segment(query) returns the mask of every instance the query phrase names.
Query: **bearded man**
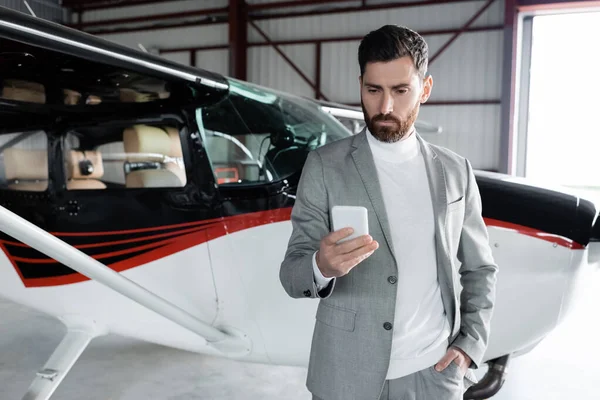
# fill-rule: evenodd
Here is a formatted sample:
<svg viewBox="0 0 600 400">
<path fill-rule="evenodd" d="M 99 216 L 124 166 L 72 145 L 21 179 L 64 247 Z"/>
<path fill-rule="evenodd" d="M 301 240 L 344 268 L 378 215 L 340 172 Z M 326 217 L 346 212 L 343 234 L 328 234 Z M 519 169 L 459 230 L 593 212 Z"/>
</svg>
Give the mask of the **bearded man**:
<svg viewBox="0 0 600 400">
<path fill-rule="evenodd" d="M 280 271 L 281 285 L 292 298 L 319 298 L 306 385 L 314 399 L 331 400 L 421 400 L 426 399 L 459 400 L 470 385 L 476 382 L 473 370 L 479 367 L 487 347 L 494 304 L 497 267 L 494 261 L 481 211 L 481 199 L 470 162 L 449 150 L 426 142 L 414 128 L 420 107 L 431 95 L 433 80 L 427 72 L 429 47 L 418 33 L 404 27 L 387 25 L 364 36 L 358 51 L 360 92 L 366 127 L 360 134 L 325 145 L 311 152 L 303 169 L 291 218 L 293 230 Z M 342 242 L 353 230 L 345 228 L 332 231 L 331 210 L 336 205 L 364 206 L 368 212 L 370 234 Z"/>
</svg>

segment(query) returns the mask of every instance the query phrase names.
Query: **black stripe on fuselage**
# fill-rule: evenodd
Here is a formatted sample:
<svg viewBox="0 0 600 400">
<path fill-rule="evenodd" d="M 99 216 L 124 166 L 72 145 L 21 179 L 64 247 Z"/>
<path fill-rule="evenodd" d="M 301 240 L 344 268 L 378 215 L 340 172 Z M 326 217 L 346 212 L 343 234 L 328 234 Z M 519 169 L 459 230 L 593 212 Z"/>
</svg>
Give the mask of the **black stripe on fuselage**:
<svg viewBox="0 0 600 400">
<path fill-rule="evenodd" d="M 478 176 L 477 181 L 483 204 L 482 214 L 486 218 L 491 218 L 535 229 L 545 233 L 564 237 L 585 246 L 590 242 L 594 218 L 597 212 L 595 206 L 591 201 L 579 198 L 569 194 L 513 182 Z"/>
<path fill-rule="evenodd" d="M 62 264 L 57 262 L 47 264 L 45 263 L 33 263 L 22 261 L 15 261 L 16 265 L 19 269 L 23 278 L 27 279 L 42 278 L 48 278 L 68 275 L 77 273 L 77 272 Z M 108 265 L 120 262 L 139 255 L 143 254 L 153 249 L 147 249 L 119 256 L 109 257 L 100 261 L 104 264 Z M 29 249 L 33 252 L 37 252 L 35 249 Z"/>
</svg>

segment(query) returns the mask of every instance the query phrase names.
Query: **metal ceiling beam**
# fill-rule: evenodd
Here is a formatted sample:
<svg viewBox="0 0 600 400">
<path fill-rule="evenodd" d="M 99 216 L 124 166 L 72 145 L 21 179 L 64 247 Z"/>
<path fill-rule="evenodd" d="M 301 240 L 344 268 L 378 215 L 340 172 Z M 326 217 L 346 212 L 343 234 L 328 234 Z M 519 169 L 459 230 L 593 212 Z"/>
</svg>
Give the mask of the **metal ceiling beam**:
<svg viewBox="0 0 600 400">
<path fill-rule="evenodd" d="M 440 106 L 441 105 L 451 106 L 474 105 L 497 105 L 501 104 L 501 99 L 481 99 L 479 100 L 431 100 L 433 101 L 428 100 L 425 104 L 424 102 L 423 105 L 436 105 Z"/>
<path fill-rule="evenodd" d="M 174 19 L 191 18 L 201 16 L 226 16 L 228 12 L 228 7 L 223 7 L 219 8 L 215 8 L 191 11 L 187 11 L 181 12 L 139 16 L 133 17 L 121 18 L 101 20 L 84 22 L 77 24 L 81 30 L 91 27 L 117 25 L 136 23 L 141 23 Z"/>
<path fill-rule="evenodd" d="M 287 40 L 274 41 L 272 42 L 278 45 L 294 45 L 320 43 L 330 43 L 350 41 L 360 41 L 365 36 L 345 36 L 343 37 L 336 37 L 316 39 L 305 39 Z M 494 31 L 503 29 L 503 25 L 492 25 L 490 26 L 476 27 L 463 30 L 452 29 L 432 30 L 427 30 L 419 31 L 419 34 L 423 36 L 428 36 L 452 34 L 459 32 L 465 33 L 468 32 L 472 33 L 473 32 Z M 266 45 L 265 43 L 253 42 L 248 44 L 251 46 L 262 46 Z"/>
<path fill-rule="evenodd" d="M 62 6 L 68 8 L 80 9 L 84 11 L 118 8 L 150 4 L 174 2 L 179 0 L 90 0 L 86 1 L 80 0 L 63 0 Z"/>
<path fill-rule="evenodd" d="M 319 38 L 288 40 L 272 40 L 271 43 L 261 42 L 254 42 L 248 43 L 248 47 L 272 46 L 274 44 L 279 46 L 288 45 L 293 45 L 326 43 L 330 43 L 350 41 L 360 41 L 363 36 L 342 36 L 340 37 Z M 164 48 L 160 50 L 163 53 L 167 53 L 191 51 L 197 51 L 221 49 L 227 49 L 228 45 L 224 44 L 222 45 L 196 46 L 194 47 L 168 48 Z M 498 31 L 504 29 L 504 25 L 489 25 L 491 26 L 472 27 L 465 30 L 464 33 L 469 33 L 491 31 Z M 428 36 L 452 34 L 458 32 L 458 29 L 441 29 L 439 30 L 429 30 L 419 31 L 420 34 L 424 36 Z"/>
<path fill-rule="evenodd" d="M 429 100 L 426 102 L 421 104 L 421 106 L 454 106 L 477 105 L 496 105 L 501 104 L 501 99 L 481 99 L 479 100 Z M 361 104 L 348 104 L 346 105 L 357 107 L 361 106 Z"/>
<path fill-rule="evenodd" d="M 357 12 L 364 12 L 381 10 L 427 6 L 444 4 L 469 2 L 469 0 L 421 0 L 417 1 L 402 3 L 391 3 L 367 5 L 344 7 L 333 7 L 328 9 L 318 10 L 290 12 L 269 14 L 258 14 L 250 8 L 250 17 L 255 20 L 276 19 L 309 16 L 314 16 L 330 14 L 337 14 Z M 324 2 L 319 0 L 306 0 L 308 1 L 298 2 L 297 6 L 304 6 L 314 4 L 323 4 Z M 282 3 L 272 3 L 264 5 L 260 10 L 271 9 L 276 9 L 277 4 Z M 326 0 L 325 2 L 331 2 Z"/>
<path fill-rule="evenodd" d="M 159 49 L 159 53 L 162 54 L 174 53 L 183 52 L 191 52 L 189 51 L 195 52 L 199 51 L 220 50 L 226 50 L 230 48 L 230 44 L 221 44 L 223 45 L 218 45 L 196 46 L 189 47 L 171 48 L 163 48 Z"/>
<path fill-rule="evenodd" d="M 204 20 L 202 21 L 174 22 L 169 22 L 158 25 L 149 25 L 129 27 L 119 27 L 102 29 L 86 30 L 84 32 L 96 35 L 111 34 L 144 31 L 153 31 L 165 29 L 189 27 L 194 27 L 206 25 L 222 24 L 228 21 L 216 20 Z"/>
<path fill-rule="evenodd" d="M 248 4 L 249 11 L 266 10 L 278 9 L 311 5 L 321 5 L 331 3 L 336 3 L 338 4 L 343 3 L 356 2 L 356 0 L 304 0 L 300 1 L 296 0 L 292 0 L 290 1 L 280 1 L 278 2 L 266 3 Z"/>
</svg>

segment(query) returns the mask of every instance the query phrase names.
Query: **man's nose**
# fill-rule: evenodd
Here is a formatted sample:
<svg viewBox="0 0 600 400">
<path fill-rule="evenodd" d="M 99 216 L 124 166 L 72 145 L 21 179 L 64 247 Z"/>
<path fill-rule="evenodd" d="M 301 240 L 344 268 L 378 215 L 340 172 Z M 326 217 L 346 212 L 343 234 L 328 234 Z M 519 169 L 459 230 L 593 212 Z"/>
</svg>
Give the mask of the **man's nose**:
<svg viewBox="0 0 600 400">
<path fill-rule="evenodd" d="M 392 96 L 388 94 L 384 94 L 382 102 L 380 106 L 380 113 L 384 115 L 391 113 L 393 110 L 393 98 Z"/>
</svg>

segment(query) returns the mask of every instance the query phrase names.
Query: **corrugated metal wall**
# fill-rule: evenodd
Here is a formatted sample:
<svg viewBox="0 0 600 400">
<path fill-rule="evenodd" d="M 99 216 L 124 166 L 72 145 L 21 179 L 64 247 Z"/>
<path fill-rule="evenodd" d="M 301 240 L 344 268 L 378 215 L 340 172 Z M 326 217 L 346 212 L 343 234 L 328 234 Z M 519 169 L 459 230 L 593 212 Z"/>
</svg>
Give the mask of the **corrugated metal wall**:
<svg viewBox="0 0 600 400">
<path fill-rule="evenodd" d="M 418 31 L 457 29 L 466 23 L 486 2 L 480 0 L 459 3 L 389 9 L 376 11 L 262 20 L 255 22 L 272 40 L 298 40 L 362 35 L 385 24 L 406 25 Z M 501 83 L 503 55 L 503 32 L 499 29 L 494 31 L 468 32 L 460 36 L 429 68 L 435 81 L 431 101 L 499 100 L 501 96 Z M 425 136 L 431 142 L 445 146 L 469 158 L 476 168 L 496 170 L 500 165 L 500 104 L 480 105 L 426 105 L 421 108 L 421 119 L 441 125 L 445 131 L 440 135 Z M 359 68 L 357 62 L 358 41 L 322 43 L 320 72 L 321 76 L 321 90 L 330 100 L 355 104 L 360 102 L 358 82 Z M 164 29 L 128 33 L 106 34 L 101 37 L 135 48 L 140 43 L 150 50 L 228 44 L 228 24 L 215 24 L 205 26 Z M 248 53 L 248 81 L 305 96 L 314 97 L 316 93 L 270 45 L 250 46 Z M 229 0 L 211 0 L 200 2 L 190 0 L 160 4 L 86 12 L 82 21 L 89 21 L 214 8 L 227 6 Z M 280 47 L 313 82 L 316 76 L 316 44 L 282 45 Z M 229 71 L 229 50 L 196 51 L 196 62 L 199 67 L 225 74 Z M 481 15 L 472 26 L 501 26 L 504 21 L 504 0 L 497 1 Z M 425 35 L 432 56 L 451 38 L 452 34 Z M 189 65 L 191 61 L 189 51 L 163 54 L 165 58 Z M 254 27 L 248 27 L 248 39 L 249 43 L 265 43 Z M 250 0 L 249 4 L 268 3 L 276 0 Z M 368 0 L 366 4 L 378 4 L 390 1 Z M 307 10 L 331 5 L 305 6 Z M 361 2 L 342 4 L 360 6 Z"/>
<path fill-rule="evenodd" d="M 142 31 L 123 33 L 98 35 L 104 38 L 134 48 L 138 48 L 138 43 L 140 43 L 149 50 L 163 48 L 174 48 L 226 44 L 228 39 L 228 28 L 227 24 L 218 24 L 214 25 L 165 29 L 150 31 Z M 187 53 L 184 63 L 189 65 L 189 53 Z M 164 56 L 168 58 L 178 53 L 171 53 Z M 228 69 L 224 69 L 217 72 L 226 72 Z M 175 61 L 180 61 L 177 57 Z"/>
<path fill-rule="evenodd" d="M 170 1 L 162 3 L 153 3 L 146 5 L 123 7 L 87 11 L 83 15 L 82 21 L 85 22 L 111 19 L 132 17 L 170 13 L 190 11 L 221 7 L 226 7 L 228 4 L 228 0 L 185 0 L 181 1 Z"/>
<path fill-rule="evenodd" d="M 393 9 L 377 11 L 258 21 L 257 25 L 273 40 L 310 39 L 347 36 L 360 36 L 385 24 L 405 25 L 417 31 L 456 29 L 465 24 L 484 5 L 483 0 L 461 3 Z M 499 100 L 501 96 L 503 30 L 482 32 L 468 32 L 460 36 L 429 68 L 435 81 L 431 101 L 489 100 Z M 426 105 L 421 108 L 421 119 L 440 125 L 444 131 L 441 135 L 425 136 L 431 142 L 445 146 L 467 156 L 477 168 L 496 170 L 500 164 L 500 104 L 483 105 Z M 360 103 L 360 93 L 358 84 L 359 68 L 357 58 L 359 40 L 329 43 L 323 43 L 321 57 L 321 91 L 332 101 L 355 104 Z M 249 51 L 248 79 L 259 84 L 302 95 L 314 97 L 314 90 L 269 46 L 251 47 Z M 313 80 L 315 76 L 315 45 L 282 46 L 283 51 Z M 473 27 L 503 25 L 504 1 L 498 0 L 473 23 Z M 451 34 L 438 35 L 425 35 L 432 56 L 451 38 Z M 254 28 L 250 27 L 248 37 L 250 42 L 265 42 Z"/>
<path fill-rule="evenodd" d="M 228 44 L 228 23 L 201 26 L 163 29 L 98 35 L 105 38 L 133 48 L 139 49 L 138 44 L 142 44 L 147 50 L 154 53 L 160 48 L 187 47 Z M 224 7 L 228 5 L 228 0 L 187 0 L 130 7 L 122 7 L 110 9 L 94 10 L 83 13 L 82 22 L 86 22 L 146 16 L 191 11 Z M 202 68 L 225 74 L 228 72 L 228 50 L 212 50 L 197 53 L 197 65 Z M 164 58 L 187 65 L 191 64 L 189 52 L 163 54 Z M 177 21 L 182 23 L 195 18 L 177 18 Z M 73 23 L 77 22 L 75 13 L 72 18 Z M 130 27 L 136 27 L 135 23 L 126 25 Z"/>
<path fill-rule="evenodd" d="M 37 17 L 56 22 L 62 22 L 66 20 L 63 8 L 60 5 L 60 0 L 27 0 L 30 6 Z M 0 6 L 6 7 L 15 10 L 31 15 L 23 0 L 0 0 Z"/>
</svg>

